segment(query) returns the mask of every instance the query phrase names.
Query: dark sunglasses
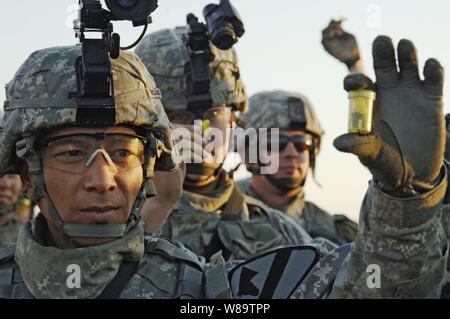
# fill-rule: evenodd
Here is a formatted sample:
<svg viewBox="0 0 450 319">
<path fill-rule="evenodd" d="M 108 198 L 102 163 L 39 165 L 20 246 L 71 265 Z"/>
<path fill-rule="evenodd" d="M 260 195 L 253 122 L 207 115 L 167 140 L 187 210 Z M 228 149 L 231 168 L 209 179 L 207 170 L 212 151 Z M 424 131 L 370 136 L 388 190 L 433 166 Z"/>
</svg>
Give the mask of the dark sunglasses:
<svg viewBox="0 0 450 319">
<path fill-rule="evenodd" d="M 302 135 L 288 136 L 280 134 L 278 137 L 278 151 L 281 152 L 285 150 L 290 141 L 292 142 L 297 152 L 301 152 L 308 151 L 312 148 L 313 141 L 311 135 Z M 276 139 L 269 135 L 267 140 L 268 146 L 268 150 L 271 150 L 272 142 L 276 143 Z M 273 144 L 274 148 L 277 144 Z"/>
</svg>

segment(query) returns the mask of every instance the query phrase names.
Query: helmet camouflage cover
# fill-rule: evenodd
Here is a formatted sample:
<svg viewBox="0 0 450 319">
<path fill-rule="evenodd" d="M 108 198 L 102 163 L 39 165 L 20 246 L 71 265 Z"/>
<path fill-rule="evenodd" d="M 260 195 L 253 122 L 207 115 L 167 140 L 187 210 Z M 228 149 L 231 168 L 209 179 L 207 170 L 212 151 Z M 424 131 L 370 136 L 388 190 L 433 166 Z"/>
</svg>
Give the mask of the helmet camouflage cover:
<svg viewBox="0 0 450 319">
<path fill-rule="evenodd" d="M 297 93 L 278 90 L 258 93 L 252 96 L 249 101 L 249 109 L 247 113 L 242 115 L 241 119 L 247 123 L 247 127 L 251 127 L 256 129 L 265 128 L 294 129 L 298 129 L 306 132 L 312 135 L 316 141 L 315 146 L 315 154 L 317 154 L 320 148 L 320 142 L 324 133 L 317 116 L 310 101 L 304 95 Z"/>
<path fill-rule="evenodd" d="M 20 173 L 20 163 L 16 154 L 16 143 L 24 137 L 37 135 L 42 131 L 76 124 L 77 107 L 76 100 L 69 98 L 69 92 L 77 92 L 77 83 L 75 69 L 75 59 L 81 55 L 81 46 L 47 48 L 35 52 L 24 62 L 6 88 L 7 99 L 4 110 L 3 128 L 0 138 L 0 173 Z M 170 134 L 170 124 L 160 101 L 160 93 L 153 79 L 137 56 L 132 52 L 122 51 L 119 59 L 111 60 L 114 83 L 115 107 L 115 125 L 126 125 L 148 129 L 156 138 L 160 159 L 155 163 L 158 170 L 172 170 L 175 165 L 171 159 L 172 144 Z"/>
<path fill-rule="evenodd" d="M 153 75 L 158 86 L 162 92 L 162 103 L 167 111 L 175 111 L 187 109 L 187 90 L 185 68 L 186 63 L 189 61 L 189 54 L 183 39 L 188 33 L 187 27 L 178 27 L 173 29 L 167 29 L 155 32 L 145 37 L 137 48 L 135 52 L 142 60 L 152 75 Z M 213 107 L 225 105 L 235 107 L 237 111 L 245 112 L 247 108 L 247 98 L 244 85 L 240 76 L 236 53 L 234 49 L 226 50 L 221 50 L 210 44 L 214 59 L 209 65 L 211 80 L 210 91 L 213 102 Z"/>
</svg>

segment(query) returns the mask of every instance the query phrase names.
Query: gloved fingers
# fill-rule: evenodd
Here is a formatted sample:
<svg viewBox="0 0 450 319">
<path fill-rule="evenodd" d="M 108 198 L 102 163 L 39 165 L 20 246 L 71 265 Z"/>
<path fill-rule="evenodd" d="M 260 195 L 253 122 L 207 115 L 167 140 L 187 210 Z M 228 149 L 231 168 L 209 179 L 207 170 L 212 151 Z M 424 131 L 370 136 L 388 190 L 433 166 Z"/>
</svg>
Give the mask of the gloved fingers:
<svg viewBox="0 0 450 319">
<path fill-rule="evenodd" d="M 418 68 L 418 64 L 417 53 L 416 49 L 414 45 L 410 40 L 403 39 L 399 42 L 397 51 L 400 71 L 400 80 L 411 84 L 415 84 L 419 83 L 420 79 Z"/>
<path fill-rule="evenodd" d="M 334 20 L 331 20 L 329 24 L 322 32 L 322 42 L 325 40 L 332 39 L 337 36 L 341 35 L 342 33 L 341 21 L 337 21 L 333 19 Z"/>
<path fill-rule="evenodd" d="M 392 87 L 398 84 L 399 75 L 398 75 L 395 56 L 395 52 L 393 44 L 391 38 L 384 36 L 379 36 L 374 40 L 372 49 L 374 64 L 374 68 L 376 76 L 376 81 L 377 87 L 382 88 L 387 88 Z"/>
<path fill-rule="evenodd" d="M 424 81 L 423 83 L 425 91 L 430 94 L 437 96 L 442 96 L 443 92 L 444 76 L 444 69 L 439 62 L 435 59 L 429 59 L 426 63 L 424 69 Z"/>
<path fill-rule="evenodd" d="M 357 90 L 369 90 L 376 91 L 376 87 L 375 85 L 370 78 L 365 75 L 361 73 L 355 73 L 347 76 L 344 80 L 344 88 L 347 92 Z"/>
<path fill-rule="evenodd" d="M 381 144 L 380 139 L 373 135 L 362 135 L 351 133 L 341 135 L 334 140 L 333 144 L 337 150 L 347 153 L 351 153 L 358 156 L 363 163 L 366 164 L 370 161 L 376 159 L 380 152 L 381 148 Z"/>
</svg>

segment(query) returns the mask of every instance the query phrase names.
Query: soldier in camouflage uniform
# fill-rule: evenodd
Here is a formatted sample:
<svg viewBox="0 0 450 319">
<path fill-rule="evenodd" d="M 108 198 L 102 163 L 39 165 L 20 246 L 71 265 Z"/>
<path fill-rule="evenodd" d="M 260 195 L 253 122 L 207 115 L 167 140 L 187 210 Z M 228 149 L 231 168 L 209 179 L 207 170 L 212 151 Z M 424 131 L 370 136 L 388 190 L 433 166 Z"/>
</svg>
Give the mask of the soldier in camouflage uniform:
<svg viewBox="0 0 450 319">
<path fill-rule="evenodd" d="M 322 250 L 322 257 L 305 278 L 292 297 L 299 298 L 437 298 L 441 291 L 448 248 L 440 222 L 442 203 L 447 184 L 445 170 L 443 166 L 444 140 L 442 89 L 443 85 L 443 69 L 437 61 L 432 59 L 427 62 L 424 70 L 425 80 L 421 82 L 418 74 L 416 52 L 413 44 L 405 39 L 400 42 L 398 50 L 399 73 L 396 68 L 395 52 L 391 39 L 384 37 L 375 39 L 373 53 L 377 85 L 362 74 L 351 75 L 345 79 L 345 90 L 350 91 L 362 89 L 376 90 L 378 97 L 374 117 L 374 132 L 366 137 L 348 133 L 335 139 L 335 145 L 340 151 L 354 153 L 374 176 L 361 207 L 359 229 L 354 242 L 337 248 L 328 254 Z M 147 40 L 138 51 L 147 66 L 155 75 L 156 80 L 166 91 L 166 109 L 171 110 L 173 104 L 175 109 L 185 108 L 185 95 L 177 94 L 176 88 L 186 88 L 183 79 L 183 64 L 186 60 L 185 53 L 183 63 L 175 64 L 180 52 L 165 49 L 171 42 L 178 41 L 178 48 L 183 47 L 178 34 L 166 30 Z M 184 226 L 176 223 L 176 217 L 183 215 L 176 210 L 165 231 L 168 235 Z M 372 272 L 368 267 L 376 266 L 380 271 L 379 285 L 372 286 L 368 284 Z M 189 209 L 188 223 L 194 224 L 193 228 L 206 228 L 204 224 L 196 226 L 200 219 Z M 252 240 L 254 233 L 247 232 L 247 238 Z M 409 120 L 404 121 L 404 114 L 411 114 Z M 248 230 L 242 223 L 241 232 Z M 189 242 L 189 237 L 184 235 L 185 242 Z M 171 60 L 173 69 L 167 66 Z M 153 51 L 157 47 L 161 51 Z M 161 60 L 169 60 L 164 64 Z"/>
<path fill-rule="evenodd" d="M 81 46 L 49 48 L 35 52 L 25 61 L 7 87 L 7 101 L 5 105 L 4 130 L 0 139 L 0 174 L 17 174 L 26 166 L 31 177 L 31 198 L 37 202 L 41 210 L 37 217 L 22 227 L 16 244 L 0 250 L 0 298 L 150 298 L 213 297 L 215 293 L 220 296 L 222 292 L 211 288 L 207 296 L 202 288 L 207 277 L 201 260 L 182 246 L 156 237 L 145 236 L 140 216 L 140 210 L 148 192 L 152 190 L 153 170 L 171 171 L 177 167 L 170 156 L 172 147 L 168 120 L 160 101 L 160 93 L 148 72 L 136 55 L 123 51 L 119 59 L 111 60 L 115 97 L 115 125 L 106 127 L 76 123 L 78 109 L 75 100 L 69 98 L 69 93 L 77 91 L 75 60 L 81 53 Z M 226 291 L 227 283 L 215 286 Z"/>
<path fill-rule="evenodd" d="M 278 212 L 247 196 L 241 194 L 229 174 L 222 169 L 222 164 L 228 150 L 227 137 L 222 139 L 222 155 L 217 155 L 214 162 L 208 162 L 203 158 L 197 163 L 187 163 L 187 175 L 184 182 L 184 192 L 177 207 L 172 211 L 161 231 L 161 235 L 181 242 L 194 252 L 208 258 L 221 249 L 226 259 L 246 259 L 260 252 L 284 245 L 305 243 L 311 240 L 304 231 L 292 226 L 292 220 L 283 216 Z M 182 37 L 187 35 L 187 28 L 179 27 L 153 33 L 146 37 L 137 48 L 136 52 L 150 71 L 162 93 L 162 102 L 171 122 L 177 127 L 189 128 L 196 116 L 188 110 L 187 103 L 188 88 L 186 82 L 185 64 L 189 61 L 188 51 Z M 235 112 L 247 110 L 247 98 L 237 63 L 235 50 L 219 50 L 210 44 L 215 59 L 208 65 L 211 78 L 210 91 L 213 103 L 211 108 L 205 111 L 202 120 L 207 119 L 214 128 L 227 127 L 229 133 L 235 118 Z M 182 155 L 188 162 L 191 154 Z"/>
<path fill-rule="evenodd" d="M 299 298 L 393 298 L 411 297 L 422 298 L 438 297 L 441 291 L 447 254 L 447 245 L 440 221 L 442 202 L 447 183 L 443 163 L 443 105 L 442 101 L 443 69 L 436 60 L 430 60 L 426 65 L 423 85 L 419 80 L 414 46 L 408 41 L 402 41 L 399 46 L 400 78 L 396 68 L 395 51 L 389 37 L 378 37 L 374 43 L 374 61 L 377 78 L 377 87 L 363 74 L 350 75 L 345 81 L 346 90 L 351 91 L 366 88 L 376 90 L 378 95 L 373 134 L 366 136 L 346 134 L 336 139 L 335 145 L 339 150 L 356 154 L 364 165 L 372 172 L 373 178 L 363 202 L 360 215 L 360 226 L 354 243 L 339 247 L 328 253 L 322 248 L 322 257 L 305 278 L 292 297 Z M 231 249 L 230 240 L 242 250 L 262 233 L 250 230 L 247 220 L 239 221 L 223 219 L 200 191 L 207 191 L 198 186 L 198 194 L 193 194 L 191 185 L 179 206 L 172 214 L 162 232 L 170 237 L 180 238 L 188 245 L 202 252 L 209 238 L 214 237 L 214 227 L 224 246 Z M 180 33 L 186 33 L 181 29 L 161 31 L 148 37 L 137 51 L 162 88 L 166 108 L 175 120 L 179 119 L 174 111 L 186 109 L 186 85 L 183 72 L 187 59 Z M 212 79 L 211 94 L 216 101 L 215 106 L 229 103 L 224 92 L 235 93 L 240 81 L 237 70 L 222 70 L 227 65 L 231 66 L 229 57 L 226 63 L 210 63 Z M 380 270 L 380 289 L 366 284 L 370 279 L 369 265 L 377 265 Z M 215 85 L 221 89 L 227 86 L 222 76 L 227 74 L 232 74 L 231 89 L 217 92 Z M 402 117 L 407 112 L 414 115 L 406 123 Z M 214 52 L 217 57 L 227 52 Z M 392 144 L 393 139 L 399 141 L 397 145 Z M 401 165 L 401 159 L 405 160 L 407 165 Z M 414 89 L 409 88 L 410 83 L 414 83 Z"/>
<path fill-rule="evenodd" d="M 6 174 L 0 178 L 0 246 L 3 246 L 9 243 L 15 243 L 20 229 L 24 221 L 22 220 L 21 215 L 26 214 L 30 214 L 31 206 L 30 208 L 29 202 L 22 194 L 27 186 L 22 183 L 20 176 L 16 174 Z M 27 210 L 24 213 L 23 210 Z"/>
<path fill-rule="evenodd" d="M 308 99 L 301 94 L 277 90 L 258 93 L 250 98 L 249 111 L 240 118 L 246 122 L 246 128 L 252 128 L 258 131 L 265 128 L 270 129 L 275 128 L 279 129 L 278 154 L 272 152 L 271 156 L 277 156 L 279 163 L 279 170 L 273 174 L 260 174 L 259 164 L 246 162 L 247 168 L 253 173 L 252 177 L 237 182 L 238 187 L 246 194 L 262 201 L 267 205 L 286 213 L 298 223 L 313 237 L 322 237 L 341 245 L 354 240 L 357 230 L 357 225 L 343 215 L 332 215 L 310 202 L 306 201 L 303 189 L 309 167 L 314 175 L 316 158 L 319 153 L 323 131 L 312 106 Z M 249 143 L 242 142 L 239 146 L 242 158 L 246 157 L 245 151 L 250 147 Z"/>
</svg>

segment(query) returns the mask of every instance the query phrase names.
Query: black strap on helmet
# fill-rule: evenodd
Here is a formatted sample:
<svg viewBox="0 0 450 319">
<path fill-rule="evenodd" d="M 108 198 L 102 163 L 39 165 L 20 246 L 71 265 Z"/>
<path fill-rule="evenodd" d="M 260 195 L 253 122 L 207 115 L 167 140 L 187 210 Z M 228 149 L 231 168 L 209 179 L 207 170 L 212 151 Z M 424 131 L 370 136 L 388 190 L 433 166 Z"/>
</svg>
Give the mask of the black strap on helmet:
<svg viewBox="0 0 450 319">
<path fill-rule="evenodd" d="M 69 98 L 76 98 L 78 108 L 77 110 L 76 121 L 78 125 L 94 126 L 111 126 L 115 125 L 115 105 L 111 62 L 109 58 L 118 58 L 120 53 L 117 45 L 120 40 L 119 36 L 113 33 L 113 27 L 111 21 L 112 17 L 111 12 L 102 8 L 100 1 L 88 1 L 80 0 L 79 18 L 75 23 L 75 27 L 76 35 L 80 40 L 82 48 L 82 55 L 78 57 L 75 63 L 77 82 L 77 92 L 73 92 L 69 94 Z M 99 39 L 85 39 L 85 32 L 97 32 L 103 36 Z"/>
<path fill-rule="evenodd" d="M 132 21 L 134 26 L 143 25 L 147 26 L 151 21 L 150 15 L 157 7 L 157 0 L 149 1 L 141 1 L 131 10 L 122 8 L 113 1 L 105 1 L 110 11 L 103 9 L 100 0 L 79 0 L 79 18 L 74 21 L 75 34 L 82 46 L 82 54 L 75 62 L 78 90 L 69 94 L 69 98 L 76 98 L 78 107 L 76 117 L 77 125 L 94 126 L 115 126 L 115 108 L 114 89 L 110 58 L 117 59 L 120 55 L 120 35 L 113 32 L 113 26 L 111 21 L 124 20 Z M 86 39 L 85 34 L 95 32 L 101 34 L 101 38 L 94 38 Z M 138 40 L 130 48 L 138 44 L 143 36 L 143 32 Z"/>
<path fill-rule="evenodd" d="M 210 92 L 211 77 L 209 71 L 209 63 L 215 58 L 210 47 L 208 32 L 206 25 L 199 22 L 198 18 L 192 14 L 187 15 L 187 22 L 190 28 L 188 35 L 184 39 L 187 48 L 189 53 L 190 59 L 185 66 L 185 70 L 187 90 L 187 106 L 188 110 L 195 114 L 197 118 L 202 118 L 204 111 L 213 106 L 213 101 Z"/>
</svg>

